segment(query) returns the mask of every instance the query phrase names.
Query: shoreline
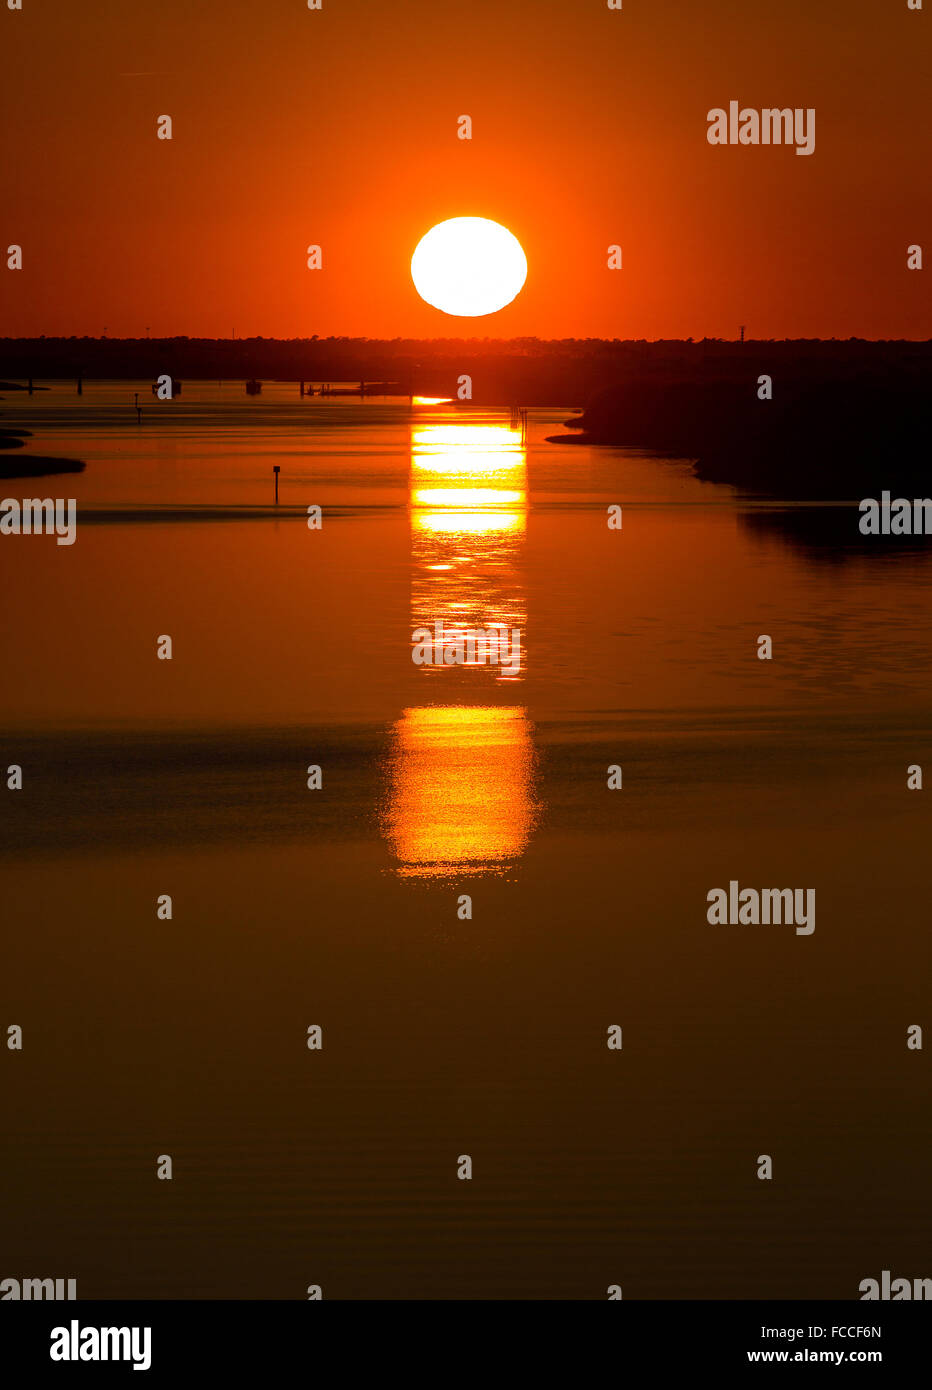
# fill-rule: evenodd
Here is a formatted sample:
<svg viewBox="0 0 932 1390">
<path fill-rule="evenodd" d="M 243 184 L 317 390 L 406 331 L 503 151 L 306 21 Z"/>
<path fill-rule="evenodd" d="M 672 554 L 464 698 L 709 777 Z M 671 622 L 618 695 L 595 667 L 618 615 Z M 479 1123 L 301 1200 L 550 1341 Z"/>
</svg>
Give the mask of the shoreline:
<svg viewBox="0 0 932 1390">
<path fill-rule="evenodd" d="M 643 449 L 668 457 L 692 460 L 694 475 L 701 481 L 727 484 L 766 496 L 834 499 L 877 494 L 883 487 L 903 496 L 928 484 L 928 467 L 923 461 L 932 422 L 932 413 L 924 378 L 875 373 L 848 378 L 832 374 L 814 378 L 763 373 L 730 379 L 687 379 L 671 382 L 625 382 L 597 391 L 583 412 L 564 421 L 568 434 L 547 436 L 547 443 L 597 445 Z"/>
<path fill-rule="evenodd" d="M 14 453 L 15 462 L 9 458 L 0 458 L 0 482 L 54 475 L 79 473 L 85 470 L 85 461 L 51 456 L 22 454 Z M 25 447 L 33 432 L 29 430 L 0 428 L 0 450 L 16 451 Z"/>
</svg>

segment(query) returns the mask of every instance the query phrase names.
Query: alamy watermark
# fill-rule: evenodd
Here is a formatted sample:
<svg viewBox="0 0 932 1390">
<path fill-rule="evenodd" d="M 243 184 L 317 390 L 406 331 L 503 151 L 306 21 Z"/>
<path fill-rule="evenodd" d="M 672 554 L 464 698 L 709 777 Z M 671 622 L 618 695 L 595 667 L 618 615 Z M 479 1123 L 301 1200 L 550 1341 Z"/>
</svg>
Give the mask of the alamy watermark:
<svg viewBox="0 0 932 1390">
<path fill-rule="evenodd" d="M 81 1327 L 79 1321 L 74 1318 L 68 1327 L 58 1326 L 51 1330 L 50 1359 L 54 1361 L 80 1361 L 85 1362 L 132 1361 L 134 1370 L 149 1370 L 151 1363 L 151 1327 Z"/>
<path fill-rule="evenodd" d="M 412 634 L 412 661 L 418 665 L 499 665 L 505 673 L 515 676 L 521 669 L 521 632 L 516 628 L 508 629 L 505 624 L 492 624 L 485 628 L 445 627 L 442 619 L 435 622 L 432 630 L 427 627 L 417 627 Z"/>
<path fill-rule="evenodd" d="M 863 535 L 932 535 L 932 499 L 928 498 L 891 498 L 891 492 L 884 490 L 879 501 L 873 498 L 864 498 L 859 505 L 860 514 L 859 529 Z"/>
<path fill-rule="evenodd" d="M 932 1301 L 932 1279 L 926 1278 L 907 1279 L 898 1277 L 891 1280 L 891 1271 L 883 1270 L 879 1281 L 873 1278 L 867 1278 L 858 1283 L 862 1301 L 867 1300 L 894 1301 L 909 1300 Z"/>
<path fill-rule="evenodd" d="M 815 889 L 740 888 L 737 880 L 730 880 L 728 889 L 714 888 L 707 892 L 707 921 L 714 925 L 760 924 L 795 925 L 797 935 L 811 935 L 815 928 Z"/>
<path fill-rule="evenodd" d="M 707 141 L 714 145 L 795 145 L 796 155 L 812 155 L 815 145 L 815 108 L 739 108 L 738 100 L 730 100 L 727 111 L 723 108 L 713 108 L 707 112 Z"/>
<path fill-rule="evenodd" d="M 76 1278 L 25 1278 L 21 1280 L 14 1278 L 0 1279 L 0 1301 L 72 1301 L 76 1299 Z"/>
<path fill-rule="evenodd" d="M 57 544 L 69 546 L 76 541 L 76 498 L 64 499 L 25 499 L 21 502 L 11 498 L 5 498 L 0 503 L 0 535 L 53 534 L 57 536 Z"/>
</svg>

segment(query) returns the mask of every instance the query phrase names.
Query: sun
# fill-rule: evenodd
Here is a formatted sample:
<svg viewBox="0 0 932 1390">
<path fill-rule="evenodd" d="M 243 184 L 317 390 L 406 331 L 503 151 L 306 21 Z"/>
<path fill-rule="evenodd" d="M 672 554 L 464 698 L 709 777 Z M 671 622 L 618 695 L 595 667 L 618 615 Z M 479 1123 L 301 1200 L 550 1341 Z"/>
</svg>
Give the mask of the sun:
<svg viewBox="0 0 932 1390">
<path fill-rule="evenodd" d="M 512 301 L 522 289 L 527 276 L 527 260 L 519 241 L 507 228 L 492 220 L 479 217 L 457 217 L 438 223 L 420 240 L 412 256 L 411 271 L 413 282 L 422 300 L 450 315 L 476 317 L 496 312 Z"/>
</svg>

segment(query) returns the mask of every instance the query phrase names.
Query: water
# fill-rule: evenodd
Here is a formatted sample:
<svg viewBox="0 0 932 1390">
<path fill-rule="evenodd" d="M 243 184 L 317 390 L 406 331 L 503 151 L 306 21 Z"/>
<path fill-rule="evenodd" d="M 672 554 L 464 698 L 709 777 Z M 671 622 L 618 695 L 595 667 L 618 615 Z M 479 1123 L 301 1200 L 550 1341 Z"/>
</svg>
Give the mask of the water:
<svg viewBox="0 0 932 1390">
<path fill-rule="evenodd" d="M 79 1297 L 302 1297 L 313 1282 L 329 1297 L 601 1298 L 614 1282 L 630 1297 L 855 1297 L 863 1277 L 928 1275 L 926 1053 L 906 1049 L 907 1026 L 925 1021 L 927 793 L 907 791 L 907 766 L 928 763 L 930 552 L 920 544 L 859 538 L 856 509 L 764 503 L 692 477 L 689 462 L 547 443 L 569 411 L 531 411 L 526 443 L 505 413 L 395 400 L 299 399 L 296 387 L 185 383 L 180 399 L 157 406 L 146 383 L 59 384 L 48 392 L 6 397 L 4 424 L 34 429 L 31 451 L 86 459 L 84 474 L 3 484 L 6 496 L 71 495 L 78 500 L 78 543 L 4 536 L 0 556 L 8 614 L 3 762 L 23 764 L 24 791 L 2 797 L 6 1010 L 26 1038 L 3 1072 L 13 1128 L 3 1159 L 6 1275 L 77 1277 Z M 742 885 L 815 887 L 817 928 L 708 925 L 706 893 L 736 878 Z M 518 667 L 413 665 L 411 632 L 435 622 L 520 631 Z M 173 1182 L 155 1180 L 158 1155 L 173 1155 Z M 173 661 L 155 660 L 159 635 L 173 637 Z M 773 1182 L 755 1176 L 762 1153 L 773 1155 Z M 156 919 L 158 895 L 173 896 L 172 920 Z M 309 1025 L 323 1027 L 323 1050 L 306 1049 Z M 606 1048 L 609 1025 L 623 1026 L 623 1050 Z M 773 637 L 773 661 L 756 659 L 762 633 Z M 471 1183 L 455 1177 L 463 1153 L 475 1164 Z M 605 785 L 612 764 L 623 767 L 622 791 Z M 620 532 L 605 524 L 613 503 L 624 508 Z M 322 767 L 323 789 L 306 789 L 311 765 Z"/>
</svg>

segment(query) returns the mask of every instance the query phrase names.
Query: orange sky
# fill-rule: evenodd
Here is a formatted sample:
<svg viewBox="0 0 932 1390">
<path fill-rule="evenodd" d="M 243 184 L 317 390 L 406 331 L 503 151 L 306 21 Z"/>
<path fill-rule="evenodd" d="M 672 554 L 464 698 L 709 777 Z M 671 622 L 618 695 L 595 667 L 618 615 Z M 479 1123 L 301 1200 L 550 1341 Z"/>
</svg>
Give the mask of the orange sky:
<svg viewBox="0 0 932 1390">
<path fill-rule="evenodd" d="M 0 334 L 231 335 L 486 336 L 735 337 L 742 322 L 751 336 L 932 337 L 928 274 L 906 270 L 906 247 L 917 242 L 931 255 L 928 100 L 931 8 L 910 12 L 905 0 L 625 0 L 621 13 L 596 0 L 324 0 L 319 13 L 297 0 L 158 0 L 24 0 L 21 13 L 0 6 L 0 85 L 4 146 L 0 242 L 23 244 L 24 270 L 0 269 Z M 420 301 L 410 281 L 409 258 L 420 236 L 437 220 L 466 213 L 491 217 L 512 228 L 528 253 L 528 284 L 513 304 L 486 319 L 452 319 Z M 808 159 L 786 148 L 713 147 L 706 141 L 707 111 L 734 98 L 744 106 L 815 107 L 816 147 Z M 306 270 L 305 247 L 323 246 L 324 270 Z M 156 117 L 173 116 L 174 140 L 156 140 Z M 624 270 L 606 269 L 606 247 L 623 246 Z M 473 118 L 472 142 L 456 139 L 457 116 Z"/>
</svg>

